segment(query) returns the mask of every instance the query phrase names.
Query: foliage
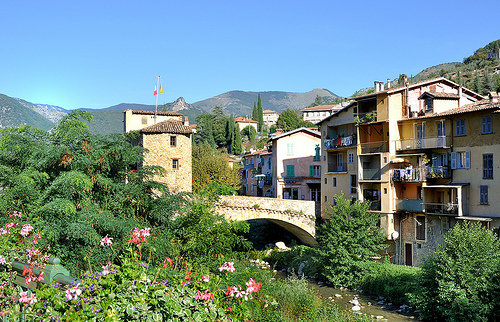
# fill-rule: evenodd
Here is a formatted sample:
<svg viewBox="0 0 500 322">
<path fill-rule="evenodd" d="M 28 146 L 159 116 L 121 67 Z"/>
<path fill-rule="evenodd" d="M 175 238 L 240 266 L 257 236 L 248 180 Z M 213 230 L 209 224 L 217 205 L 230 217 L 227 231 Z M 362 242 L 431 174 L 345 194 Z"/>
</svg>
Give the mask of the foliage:
<svg viewBox="0 0 500 322">
<path fill-rule="evenodd" d="M 289 109 L 285 109 L 280 115 L 277 121 L 276 125 L 277 127 L 282 129 L 286 132 L 291 131 L 300 127 L 301 125 L 301 120 L 298 115 L 296 111 Z"/>
<path fill-rule="evenodd" d="M 278 267 L 283 268 L 288 268 L 292 270 L 297 274 L 302 263 L 303 265 L 302 271 L 304 275 L 311 276 L 318 276 L 321 272 L 321 268 L 315 264 L 313 258 L 315 254 L 315 249 L 308 246 L 303 245 L 293 246 L 290 250 L 284 250 L 274 249 L 267 260 L 272 263 Z"/>
<path fill-rule="evenodd" d="M 441 245 L 436 255 L 428 258 L 422 267 L 422 275 L 416 300 L 421 313 L 421 317 L 425 319 L 434 319 L 450 321 L 495 321 L 500 319 L 498 301 L 500 294 L 500 242 L 494 234 L 479 223 L 466 222 L 457 224 L 444 236 L 445 244 Z"/>
<path fill-rule="evenodd" d="M 226 147 L 227 143 L 228 145 L 227 139 L 229 138 L 229 134 L 227 130 L 228 117 L 225 115 L 224 110 L 222 106 L 216 105 L 212 111 L 213 130 L 213 134 L 216 146 L 219 148 Z"/>
<path fill-rule="evenodd" d="M 365 263 L 375 256 L 377 251 L 386 247 L 382 244 L 386 238 L 380 229 L 375 226 L 380 219 L 378 214 L 368 212 L 370 204 L 367 202 L 362 202 L 358 200 L 351 204 L 351 200 L 344 198 L 343 193 L 334 197 L 336 205 L 332 207 L 332 211 L 326 211 L 330 218 L 326 222 L 322 224 L 317 232 L 317 237 L 318 245 L 316 249 L 317 254 L 314 258 L 315 262 L 322 267 L 322 275 L 327 281 L 337 287 L 342 286 L 351 287 L 361 278 L 365 270 Z"/>
<path fill-rule="evenodd" d="M 421 268 L 394 264 L 386 262 L 382 263 L 374 262 L 366 262 L 366 270 L 358 286 L 365 291 L 385 297 L 393 303 L 405 304 L 411 302 L 411 295 L 417 291 Z"/>
<path fill-rule="evenodd" d="M 255 142 L 255 138 L 257 134 L 257 133 L 254 127 L 249 125 L 250 126 L 246 126 L 241 132 L 241 134 L 244 138 L 245 137 L 251 142 Z"/>
<path fill-rule="evenodd" d="M 198 193 L 207 183 L 216 182 L 227 185 L 238 190 L 241 183 L 240 175 L 237 167 L 231 167 L 227 159 L 227 156 L 218 152 L 207 144 L 203 144 L 199 145 L 194 145 L 192 150 L 193 160 L 192 166 L 193 168 L 193 192 Z"/>
<path fill-rule="evenodd" d="M 234 135 L 234 140 L 231 146 L 231 152 L 235 155 L 239 155 L 243 152 L 242 145 L 242 141 L 240 129 L 238 124 L 235 124 Z"/>
<path fill-rule="evenodd" d="M 258 123 L 258 132 L 262 132 L 263 130 L 264 122 L 263 115 L 263 111 L 260 93 L 258 94 L 257 111 L 256 120 Z"/>
<path fill-rule="evenodd" d="M 211 146 L 211 147 L 215 147 L 216 145 L 214 137 L 213 128 L 213 116 L 207 113 L 203 113 L 196 118 L 197 125 L 196 132 L 194 136 L 194 142 L 198 145 L 203 144 L 207 144 Z"/>
<path fill-rule="evenodd" d="M 370 318 L 366 316 L 356 316 L 349 312 L 340 309 L 337 305 L 320 298 L 309 289 L 307 280 L 297 278 L 292 276 L 284 280 L 278 280 L 265 289 L 270 293 L 275 300 L 276 304 L 263 311 L 254 321 L 279 322 L 320 321 L 370 321 Z"/>
</svg>

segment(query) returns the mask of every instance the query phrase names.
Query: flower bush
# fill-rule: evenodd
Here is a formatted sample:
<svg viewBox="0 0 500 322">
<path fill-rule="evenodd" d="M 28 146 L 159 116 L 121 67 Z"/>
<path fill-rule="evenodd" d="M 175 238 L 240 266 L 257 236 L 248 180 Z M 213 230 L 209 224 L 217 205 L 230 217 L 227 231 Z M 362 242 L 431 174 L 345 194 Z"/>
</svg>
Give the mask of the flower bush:
<svg viewBox="0 0 500 322">
<path fill-rule="evenodd" d="M 32 316 L 37 320 L 56 321 L 68 320 L 77 321 L 97 320 L 102 321 L 165 321 L 169 320 L 222 321 L 249 320 L 254 307 L 266 305 L 267 301 L 256 296 L 262 285 L 252 278 L 244 278 L 236 273 L 237 269 L 232 261 L 221 263 L 219 270 L 216 274 L 200 274 L 186 263 L 180 263 L 167 257 L 161 267 L 151 267 L 143 260 L 141 250 L 146 242 L 150 232 L 150 228 L 136 229 L 129 235 L 127 252 L 110 259 L 106 265 L 100 263 L 101 270 L 87 272 L 79 276 L 78 280 L 68 285 L 64 285 L 56 281 L 39 286 L 35 291 L 22 291 L 15 287 L 2 287 L 2 315 L 9 314 L 12 319 L 22 314 Z M 17 222 L 8 223 L 2 236 L 2 254 L 9 254 L 2 259 L 10 264 L 14 260 L 25 260 L 29 267 L 24 266 L 26 283 L 43 281 L 43 273 L 35 274 L 35 268 L 42 269 L 48 256 L 33 247 L 39 237 L 30 234 L 32 230 L 25 229 L 29 224 L 18 222 L 22 218 L 16 216 Z M 2 273 L 9 286 L 14 286 L 14 274 L 5 263 Z M 112 239 L 106 236 L 101 239 L 99 247 L 113 247 Z"/>
</svg>

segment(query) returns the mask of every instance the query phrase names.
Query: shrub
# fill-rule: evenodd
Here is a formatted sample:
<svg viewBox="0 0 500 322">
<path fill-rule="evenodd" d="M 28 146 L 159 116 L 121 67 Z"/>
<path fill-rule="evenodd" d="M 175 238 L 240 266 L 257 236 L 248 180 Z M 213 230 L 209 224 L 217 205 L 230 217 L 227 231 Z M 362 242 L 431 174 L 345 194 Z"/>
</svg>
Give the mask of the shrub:
<svg viewBox="0 0 500 322">
<path fill-rule="evenodd" d="M 421 269 L 417 267 L 404 266 L 387 263 L 382 263 L 370 262 L 366 264 L 366 270 L 362 279 L 359 285 L 360 288 L 371 293 L 384 296 L 392 302 L 402 304 L 411 303 L 411 294 L 415 293 L 418 287 L 418 282 Z"/>
<path fill-rule="evenodd" d="M 422 275 L 416 300 L 421 313 L 421 317 L 425 319 L 433 319 L 451 321 L 498 321 L 500 317 L 500 306 L 499 302 L 500 296 L 500 241 L 492 232 L 482 227 L 480 223 L 471 223 L 467 222 L 457 224 L 444 236 L 445 244 L 441 246 L 436 255 L 427 259 L 422 267 Z"/>
</svg>

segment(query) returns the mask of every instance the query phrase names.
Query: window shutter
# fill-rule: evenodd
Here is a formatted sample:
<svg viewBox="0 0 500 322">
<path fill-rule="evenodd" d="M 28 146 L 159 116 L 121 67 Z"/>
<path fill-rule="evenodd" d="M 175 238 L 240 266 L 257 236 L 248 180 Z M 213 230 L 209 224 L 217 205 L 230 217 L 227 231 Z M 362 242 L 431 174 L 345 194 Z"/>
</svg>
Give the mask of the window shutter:
<svg viewBox="0 0 500 322">
<path fill-rule="evenodd" d="M 456 169 L 457 167 L 457 153 L 455 152 L 451 152 L 450 155 L 451 169 Z"/>
<path fill-rule="evenodd" d="M 309 176 L 312 177 L 314 176 L 314 166 L 312 165 L 309 166 L 310 172 Z"/>
<path fill-rule="evenodd" d="M 465 151 L 465 168 L 470 168 L 470 158 L 471 156 L 470 151 Z"/>
</svg>

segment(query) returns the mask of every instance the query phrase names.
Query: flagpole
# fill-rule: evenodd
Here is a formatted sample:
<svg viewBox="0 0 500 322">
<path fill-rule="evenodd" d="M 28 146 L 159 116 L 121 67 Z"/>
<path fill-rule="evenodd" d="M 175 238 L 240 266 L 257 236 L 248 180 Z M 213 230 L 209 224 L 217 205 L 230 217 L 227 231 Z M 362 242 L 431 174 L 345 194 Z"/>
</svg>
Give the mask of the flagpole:
<svg viewBox="0 0 500 322">
<path fill-rule="evenodd" d="M 159 79 L 160 76 L 157 77 L 159 78 L 155 78 L 155 92 L 156 90 L 155 96 L 156 98 L 155 109 L 154 124 L 158 123 L 157 122 L 157 109 L 158 97 L 157 86 Z"/>
</svg>

